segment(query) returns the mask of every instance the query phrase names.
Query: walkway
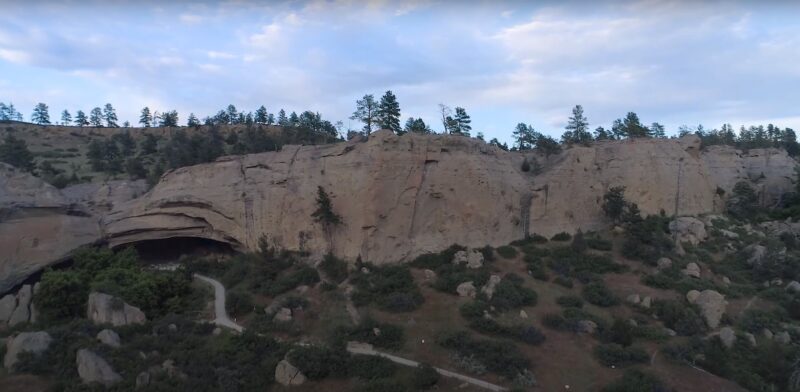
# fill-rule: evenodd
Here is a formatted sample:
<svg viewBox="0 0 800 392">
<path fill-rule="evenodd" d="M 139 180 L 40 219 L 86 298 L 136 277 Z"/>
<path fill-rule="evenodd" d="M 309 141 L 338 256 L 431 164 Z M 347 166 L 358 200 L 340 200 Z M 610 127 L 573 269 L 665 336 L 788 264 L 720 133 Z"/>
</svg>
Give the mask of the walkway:
<svg viewBox="0 0 800 392">
<path fill-rule="evenodd" d="M 226 309 L 226 294 L 224 286 L 218 281 L 212 278 L 197 274 L 192 275 L 197 279 L 209 284 L 213 287 L 215 292 L 214 309 L 215 319 L 212 321 L 217 325 L 232 329 L 238 332 L 242 332 L 244 328 L 229 318 Z"/>
</svg>

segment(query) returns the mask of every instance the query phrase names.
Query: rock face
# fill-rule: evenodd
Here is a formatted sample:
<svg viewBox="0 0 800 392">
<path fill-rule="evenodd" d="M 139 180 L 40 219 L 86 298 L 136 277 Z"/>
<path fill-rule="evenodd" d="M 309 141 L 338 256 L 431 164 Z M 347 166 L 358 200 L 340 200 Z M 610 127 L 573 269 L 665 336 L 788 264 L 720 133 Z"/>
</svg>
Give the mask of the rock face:
<svg viewBox="0 0 800 392">
<path fill-rule="evenodd" d="M 286 360 L 285 359 L 279 362 L 275 370 L 275 380 L 279 383 L 285 386 L 301 385 L 306 381 L 306 377 L 295 367 Z"/>
<path fill-rule="evenodd" d="M 82 381 L 87 384 L 94 383 L 99 383 L 107 387 L 112 385 L 122 380 L 122 377 L 116 373 L 107 361 L 95 353 L 87 349 L 78 349 L 76 359 L 78 374 Z"/>
<path fill-rule="evenodd" d="M 723 295 L 713 290 L 705 290 L 699 293 L 695 290 L 691 290 L 687 295 L 688 302 L 698 305 L 705 320 L 710 329 L 714 329 L 718 327 L 720 320 L 726 309 L 727 303 Z"/>
<path fill-rule="evenodd" d="M 12 326 L 29 321 L 31 315 L 30 308 L 33 294 L 32 293 L 32 287 L 29 285 L 23 285 L 16 295 L 16 300 L 17 304 L 8 321 L 8 325 Z"/>
<path fill-rule="evenodd" d="M 0 324 L 7 323 L 16 307 L 16 298 L 13 294 L 8 294 L 0 298 Z"/>
<path fill-rule="evenodd" d="M 46 332 L 24 332 L 12 337 L 8 338 L 6 342 L 6 351 L 4 359 L 4 368 L 11 370 L 18 360 L 18 355 L 23 352 L 29 352 L 38 355 L 47 350 L 52 341 L 51 336 Z"/>
<path fill-rule="evenodd" d="M 0 250 L 0 295 L 6 292 L 33 273 L 68 257 L 73 248 L 105 239 L 111 247 L 147 240 L 181 237 L 199 237 L 227 243 L 236 249 L 256 249 L 262 236 L 278 248 L 307 251 L 318 257 L 328 252 L 330 245 L 322 227 L 313 220 L 317 187 L 322 186 L 331 197 L 335 211 L 343 217 L 343 224 L 332 231 L 333 253 L 348 260 L 361 258 L 378 263 L 405 262 L 422 253 L 441 250 L 454 242 L 472 248 L 503 245 L 535 232 L 549 237 L 557 233 L 596 230 L 607 226 L 601 207 L 602 194 L 611 186 L 626 186 L 626 196 L 646 214 L 673 213 L 683 216 L 720 212 L 736 181 L 750 181 L 764 205 L 774 204 L 782 194 L 792 189 L 795 163 L 785 152 L 773 149 L 754 149 L 744 153 L 729 147 L 710 147 L 701 152 L 699 138 L 692 136 L 676 139 L 644 139 L 598 142 L 588 147 L 576 146 L 547 158 L 535 152 L 506 152 L 475 139 L 446 135 L 395 135 L 385 130 L 372 133 L 368 140 L 317 146 L 284 146 L 281 151 L 222 158 L 215 162 L 177 169 L 166 173 L 156 187 L 142 195 L 139 183 L 116 183 L 69 188 L 61 191 L 7 165 L 0 165 Z M 543 170 L 537 175 L 521 171 L 522 160 L 536 158 Z"/>
<path fill-rule="evenodd" d="M 126 303 L 120 299 L 104 293 L 93 292 L 89 296 L 87 307 L 87 317 L 96 324 L 110 324 L 114 326 L 119 326 L 131 324 L 143 324 L 146 320 L 145 314 L 139 309 Z"/>
</svg>

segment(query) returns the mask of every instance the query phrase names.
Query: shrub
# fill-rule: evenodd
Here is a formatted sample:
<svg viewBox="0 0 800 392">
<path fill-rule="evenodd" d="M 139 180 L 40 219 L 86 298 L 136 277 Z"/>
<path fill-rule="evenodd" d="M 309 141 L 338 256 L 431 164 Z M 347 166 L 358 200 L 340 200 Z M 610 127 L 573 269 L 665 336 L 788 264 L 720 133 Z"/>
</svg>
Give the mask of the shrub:
<svg viewBox="0 0 800 392">
<path fill-rule="evenodd" d="M 623 367 L 638 363 L 644 363 L 649 360 L 649 356 L 646 351 L 638 347 L 628 347 L 626 348 L 618 344 L 612 343 L 608 344 L 602 344 L 597 346 L 594 351 L 594 354 L 600 363 L 606 366 L 612 366 Z"/>
<path fill-rule="evenodd" d="M 271 285 L 267 286 L 265 290 L 261 290 L 267 294 L 273 296 L 279 295 L 291 290 L 301 285 L 312 285 L 320 281 L 319 273 L 313 268 L 309 266 L 304 265 L 295 270 L 281 275 L 274 280 Z"/>
<path fill-rule="evenodd" d="M 348 267 L 346 262 L 337 258 L 329 253 L 322 261 L 319 266 L 322 271 L 326 274 L 329 279 L 336 283 L 341 283 L 347 278 L 348 274 Z"/>
<path fill-rule="evenodd" d="M 783 316 L 778 312 L 772 311 L 773 312 L 757 309 L 750 309 L 744 312 L 737 325 L 744 330 L 756 334 L 760 333 L 764 329 L 776 330 L 780 323 L 785 321 Z"/>
<path fill-rule="evenodd" d="M 251 295 L 246 292 L 238 290 L 234 290 L 226 293 L 226 308 L 233 316 L 241 316 L 249 313 L 253 311 L 253 304 Z"/>
<path fill-rule="evenodd" d="M 480 251 L 483 256 L 485 261 L 487 262 L 491 262 L 495 260 L 494 252 L 494 248 L 488 245 L 487 245 L 480 249 Z"/>
<path fill-rule="evenodd" d="M 342 377 L 348 374 L 349 355 L 343 350 L 333 350 L 325 347 L 311 346 L 303 347 L 302 346 L 294 349 L 287 354 L 289 361 L 295 366 L 307 377 L 311 380 L 320 380 L 332 375 Z"/>
<path fill-rule="evenodd" d="M 618 344 L 625 347 L 629 346 L 633 343 L 635 328 L 627 321 L 622 319 L 616 318 L 612 324 L 611 327 L 604 331 L 603 340 L 609 342 Z"/>
<path fill-rule="evenodd" d="M 440 374 L 430 365 L 426 363 L 420 363 L 414 370 L 412 374 L 412 383 L 415 390 L 426 390 L 431 388 L 437 384 L 440 378 Z"/>
<path fill-rule="evenodd" d="M 490 304 L 500 311 L 504 311 L 518 308 L 524 306 L 532 306 L 536 304 L 537 300 L 537 293 L 533 290 L 522 286 L 522 278 L 512 273 L 505 276 L 497 285 L 490 301 Z"/>
<path fill-rule="evenodd" d="M 356 341 L 365 342 L 377 347 L 392 350 L 397 350 L 401 349 L 405 341 L 405 334 L 402 327 L 394 324 L 384 323 L 378 322 L 368 317 L 359 324 L 355 326 L 341 326 L 334 329 L 331 335 L 331 342 L 333 346 L 344 346 L 347 341 Z M 373 332 L 375 328 L 381 331 L 378 335 Z"/>
<path fill-rule="evenodd" d="M 352 355 L 348 363 L 348 374 L 351 376 L 366 380 L 373 380 L 391 377 L 397 370 L 397 365 L 385 358 L 379 356 L 367 355 Z"/>
<path fill-rule="evenodd" d="M 423 303 L 424 299 L 415 283 L 407 265 L 392 265 L 379 267 L 368 264 L 363 264 L 370 272 L 364 273 L 359 270 L 355 271 L 350 280 L 357 289 L 352 298 L 357 305 L 364 305 L 374 302 L 382 309 L 395 312 L 406 312 L 414 310 Z"/>
<path fill-rule="evenodd" d="M 636 369 L 629 369 L 631 370 L 626 370 L 622 377 L 606 386 L 602 390 L 602 392 L 664 392 L 668 391 L 667 387 L 655 376 Z"/>
<path fill-rule="evenodd" d="M 438 344 L 445 348 L 453 350 L 462 358 L 472 358 L 486 367 L 486 369 L 500 375 L 512 378 L 529 367 L 529 362 L 518 350 L 514 345 L 506 342 L 499 342 L 490 340 L 474 339 L 464 332 L 456 332 L 442 335 L 437 338 Z"/>
<path fill-rule="evenodd" d="M 581 294 L 585 300 L 591 304 L 603 307 L 613 306 L 619 303 L 619 301 L 601 280 L 587 284 L 583 289 Z"/>
<path fill-rule="evenodd" d="M 583 305 L 583 300 L 579 297 L 569 295 L 571 296 L 561 296 L 556 299 L 557 304 L 563 307 L 568 307 L 581 308 Z"/>
<path fill-rule="evenodd" d="M 505 337 L 517 340 L 532 345 L 538 345 L 545 341 L 545 336 L 538 329 L 533 326 L 529 326 L 521 324 L 517 324 L 512 326 L 505 326 L 490 318 L 482 317 L 472 318 L 469 324 L 469 327 L 479 332 L 489 335 L 496 335 L 501 337 Z"/>
<path fill-rule="evenodd" d="M 465 247 L 455 244 L 439 253 L 428 253 L 418 256 L 415 260 L 410 263 L 410 265 L 416 268 L 425 268 L 435 270 L 441 266 L 446 265 L 451 263 L 456 252 L 467 249 Z"/>
<path fill-rule="evenodd" d="M 558 276 L 552 281 L 555 283 L 562 286 L 567 288 L 571 288 L 573 287 L 573 283 L 571 279 L 562 276 Z"/>
<path fill-rule="evenodd" d="M 556 234 L 550 239 L 553 241 L 569 241 L 572 237 L 569 233 L 563 232 L 561 232 Z"/>
<path fill-rule="evenodd" d="M 694 306 L 682 301 L 670 300 L 656 300 L 653 304 L 654 312 L 665 325 L 674 330 L 680 335 L 689 336 L 705 331 L 706 328 L 705 323 Z"/>
<path fill-rule="evenodd" d="M 606 240 L 599 238 L 593 237 L 586 239 L 587 246 L 592 249 L 603 251 L 612 251 L 612 241 Z"/>
<path fill-rule="evenodd" d="M 88 285 L 81 277 L 79 273 L 75 271 L 56 271 L 49 269 L 42 276 L 39 289 L 34 298 L 34 302 L 38 310 L 48 317 L 58 319 L 65 318 L 78 317 L 85 314 L 86 303 L 88 296 Z"/>
<path fill-rule="evenodd" d="M 472 281 L 477 288 L 483 285 L 489 280 L 490 275 L 486 268 L 474 269 L 468 269 L 463 265 L 458 265 L 448 264 L 439 267 L 436 271 L 437 275 L 437 279 L 432 286 L 439 291 L 455 294 L 457 286 L 463 282 Z"/>
<path fill-rule="evenodd" d="M 540 244 L 549 242 L 547 238 L 541 235 L 534 233 L 530 236 L 530 241 L 535 244 Z"/>
<path fill-rule="evenodd" d="M 502 246 L 498 248 L 497 249 L 497 253 L 502 257 L 506 259 L 511 259 L 517 256 L 518 253 L 516 249 L 512 246 L 505 245 L 507 246 Z"/>
<path fill-rule="evenodd" d="M 365 384 L 356 388 L 354 391 L 357 392 L 405 392 L 407 391 L 406 387 L 402 384 L 390 379 L 379 379 L 377 380 L 372 380 Z"/>
</svg>

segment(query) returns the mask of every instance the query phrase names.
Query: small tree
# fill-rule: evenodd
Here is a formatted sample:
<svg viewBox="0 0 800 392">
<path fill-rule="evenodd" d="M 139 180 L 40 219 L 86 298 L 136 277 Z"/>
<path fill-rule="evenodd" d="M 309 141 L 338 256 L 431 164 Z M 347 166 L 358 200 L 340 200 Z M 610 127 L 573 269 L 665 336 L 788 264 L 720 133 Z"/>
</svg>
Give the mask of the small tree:
<svg viewBox="0 0 800 392">
<path fill-rule="evenodd" d="M 82 110 L 78 110 L 75 117 L 74 123 L 79 127 L 83 127 L 87 125 L 89 125 L 89 123 L 88 119 L 86 115 Z"/>
<path fill-rule="evenodd" d="M 257 123 L 262 124 L 266 124 L 268 121 L 268 116 L 267 109 L 262 105 L 256 110 L 254 120 Z"/>
<path fill-rule="evenodd" d="M 34 158 L 32 153 L 28 150 L 26 142 L 11 135 L 6 135 L 1 145 L 0 143 L 0 162 L 4 162 L 25 171 L 31 171 L 34 167 Z"/>
<path fill-rule="evenodd" d="M 103 109 L 103 119 L 105 120 L 107 127 L 118 127 L 117 123 L 118 119 L 115 110 L 111 104 L 107 102 Z"/>
<path fill-rule="evenodd" d="M 451 129 L 451 133 L 452 133 L 464 136 L 470 136 L 471 129 L 471 119 L 463 107 L 455 107 L 455 115 L 453 119 L 454 129 Z"/>
<path fill-rule="evenodd" d="M 150 111 L 149 107 L 144 107 L 141 112 L 139 123 L 140 124 L 144 127 L 150 127 L 153 122 L 153 117 Z"/>
<path fill-rule="evenodd" d="M 378 107 L 378 111 L 377 115 L 380 127 L 383 129 L 388 129 L 397 134 L 401 134 L 402 130 L 400 126 L 400 107 L 395 95 L 390 91 L 386 91 L 386 93 L 382 96 Z"/>
<path fill-rule="evenodd" d="M 752 217 L 758 209 L 758 196 L 755 190 L 745 181 L 739 181 L 734 186 L 731 196 L 727 202 L 726 205 L 728 213 L 739 219 L 746 219 Z"/>
<path fill-rule="evenodd" d="M 354 120 L 358 120 L 364 123 L 364 127 L 363 129 L 366 135 L 369 135 L 373 129 L 373 124 L 377 122 L 378 118 L 378 104 L 375 100 L 373 94 L 368 94 L 356 101 L 356 109 L 350 118 Z M 399 112 L 399 105 L 398 110 Z"/>
<path fill-rule="evenodd" d="M 334 212 L 331 200 L 328 194 L 322 186 L 318 186 L 317 198 L 316 199 L 317 208 L 311 215 L 315 220 L 322 225 L 329 242 L 329 248 L 333 248 L 332 237 L 332 228 L 341 224 L 343 218 Z"/>
<path fill-rule="evenodd" d="M 577 105 L 572 109 L 572 114 L 565 128 L 567 130 L 562 137 L 562 141 L 568 144 L 577 144 L 588 145 L 593 139 L 591 134 L 588 129 L 588 120 L 585 116 L 581 105 Z"/>
<path fill-rule="evenodd" d="M 49 112 L 48 111 L 49 109 L 47 105 L 43 103 L 38 103 L 34 109 L 31 119 L 32 122 L 41 125 L 45 125 L 50 124 Z"/>
<path fill-rule="evenodd" d="M 68 110 L 65 109 L 62 113 L 61 116 L 61 124 L 64 125 L 70 125 L 72 122 L 72 117 Z"/>
<path fill-rule="evenodd" d="M 174 110 L 172 111 L 165 112 L 161 114 L 160 126 L 165 127 L 177 127 L 179 121 L 178 112 Z"/>
<path fill-rule="evenodd" d="M 615 224 L 620 222 L 626 207 L 627 203 L 624 197 L 625 187 L 623 186 L 617 186 L 611 188 L 604 194 L 602 208 L 606 216 L 612 220 Z"/>
<path fill-rule="evenodd" d="M 198 127 L 200 126 L 200 122 L 197 118 L 193 113 L 190 113 L 190 114 L 187 120 L 187 126 L 192 127 Z"/>
<path fill-rule="evenodd" d="M 90 113 L 90 117 L 89 121 L 91 126 L 96 127 L 102 127 L 103 114 L 101 109 L 98 107 L 94 107 Z"/>
</svg>

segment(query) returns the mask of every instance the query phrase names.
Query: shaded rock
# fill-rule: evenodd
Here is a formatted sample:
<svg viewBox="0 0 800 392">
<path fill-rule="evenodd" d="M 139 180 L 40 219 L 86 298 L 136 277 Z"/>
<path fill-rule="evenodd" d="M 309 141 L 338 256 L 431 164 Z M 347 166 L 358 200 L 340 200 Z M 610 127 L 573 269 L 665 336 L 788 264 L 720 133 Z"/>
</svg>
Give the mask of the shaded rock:
<svg viewBox="0 0 800 392">
<path fill-rule="evenodd" d="M 87 384 L 94 383 L 99 383 L 108 387 L 122 380 L 122 377 L 114 371 L 110 364 L 104 359 L 92 351 L 85 349 L 79 349 L 76 358 L 77 367 L 79 376 L 83 382 Z"/>
<path fill-rule="evenodd" d="M 455 253 L 452 260 L 452 263 L 457 265 L 467 263 L 468 259 L 467 252 L 463 250 L 460 250 Z"/>
<path fill-rule="evenodd" d="M 791 281 L 786 285 L 785 290 L 793 292 L 800 292 L 800 282 L 795 281 Z"/>
<path fill-rule="evenodd" d="M 137 376 L 135 380 L 135 388 L 137 388 L 138 389 L 149 385 L 150 383 L 151 376 L 149 372 L 142 372 L 137 375 Z"/>
<path fill-rule="evenodd" d="M 699 297 L 700 293 L 698 290 L 691 290 L 687 293 L 686 297 L 689 303 L 694 303 L 695 300 Z"/>
<path fill-rule="evenodd" d="M 705 229 L 705 224 L 699 219 L 692 217 L 679 217 L 669 223 L 669 229 L 671 233 L 675 234 L 679 242 L 687 242 L 696 245 L 703 241 L 707 238 L 707 233 Z"/>
<path fill-rule="evenodd" d="M 473 251 L 468 254 L 467 268 L 474 269 L 481 268 L 484 263 L 484 258 L 483 253 L 477 251 Z"/>
<path fill-rule="evenodd" d="M 217 336 L 221 334 L 222 333 L 222 329 L 220 327 L 216 327 L 212 332 L 212 335 Z"/>
<path fill-rule="evenodd" d="M 672 267 L 672 260 L 668 258 L 664 257 L 661 258 L 657 260 L 657 269 L 660 270 L 668 269 Z"/>
<path fill-rule="evenodd" d="M 104 329 L 98 333 L 96 337 L 99 341 L 107 345 L 112 347 L 117 348 L 121 346 L 121 341 L 119 335 L 115 331 L 108 329 Z"/>
<path fill-rule="evenodd" d="M 280 309 L 279 309 L 277 313 L 276 312 L 272 320 L 279 322 L 288 322 L 292 320 L 292 313 L 291 309 L 284 307 Z"/>
<path fill-rule="evenodd" d="M 762 334 L 766 339 L 771 340 L 775 337 L 774 336 L 773 332 L 766 328 L 765 327 L 762 331 Z"/>
<path fill-rule="evenodd" d="M 669 328 L 664 328 L 664 330 L 665 334 L 671 337 L 673 337 L 677 336 L 677 332 Z"/>
<path fill-rule="evenodd" d="M 729 348 L 733 347 L 736 337 L 734 330 L 730 327 L 722 327 L 719 332 L 719 337 L 725 347 Z"/>
<path fill-rule="evenodd" d="M 764 256 L 765 258 L 767 251 L 767 247 L 760 245 L 757 244 L 753 245 L 748 245 L 743 251 L 751 253 L 747 261 L 749 265 L 759 265 L 763 262 Z"/>
<path fill-rule="evenodd" d="M 187 375 L 180 371 L 175 365 L 175 361 L 171 359 L 166 359 L 162 364 L 161 369 L 166 372 L 167 376 L 171 378 L 175 378 L 186 379 Z"/>
<path fill-rule="evenodd" d="M 739 235 L 736 233 L 728 230 L 722 229 L 721 228 L 720 233 L 727 239 L 733 240 L 739 238 Z"/>
<path fill-rule="evenodd" d="M 437 276 L 436 272 L 432 270 L 428 269 L 423 270 L 423 271 L 425 278 L 426 281 L 431 282 L 436 280 Z"/>
<path fill-rule="evenodd" d="M 695 278 L 700 278 L 701 274 L 700 266 L 696 263 L 692 262 L 687 265 L 686 268 L 681 271 L 684 275 Z"/>
<path fill-rule="evenodd" d="M 92 292 L 89 296 L 87 307 L 87 316 L 94 324 L 110 324 L 114 326 L 120 326 L 132 324 L 143 324 L 146 320 L 145 314 L 138 308 L 130 305 L 118 298 L 107 294 L 96 292 Z"/>
<path fill-rule="evenodd" d="M 731 283 L 730 279 L 727 277 L 723 276 L 722 279 L 723 284 L 728 285 Z"/>
<path fill-rule="evenodd" d="M 285 359 L 279 362 L 275 370 L 275 380 L 279 383 L 285 386 L 289 386 L 300 385 L 306 382 L 306 376 L 302 374 L 299 369 L 294 366 Z"/>
<path fill-rule="evenodd" d="M 723 295 L 713 290 L 705 290 L 695 295 L 693 290 L 686 294 L 689 302 L 698 305 L 707 325 L 712 329 L 716 329 L 719 324 L 720 320 L 726 309 L 727 303 Z"/>
<path fill-rule="evenodd" d="M 483 292 L 490 300 L 494 293 L 497 284 L 499 284 L 501 280 L 501 276 L 492 274 L 487 283 L 481 288 L 481 292 Z"/>
<path fill-rule="evenodd" d="M 458 285 L 456 290 L 457 294 L 461 297 L 466 297 L 475 298 L 477 291 L 472 281 L 468 281 Z"/>
<path fill-rule="evenodd" d="M 791 341 L 791 337 L 789 333 L 785 331 L 780 332 L 774 335 L 774 340 L 779 343 L 784 344 L 789 344 Z"/>
<path fill-rule="evenodd" d="M 17 305 L 8 321 L 8 326 L 13 326 L 22 323 L 28 322 L 30 319 L 30 306 L 32 299 L 32 287 L 29 285 L 23 285 L 16 295 Z"/>
<path fill-rule="evenodd" d="M 521 309 L 519 313 L 519 317 L 525 319 L 529 318 L 528 317 L 528 315 L 526 311 Z"/>
<path fill-rule="evenodd" d="M 18 359 L 19 353 L 28 352 L 38 355 L 47 350 L 52 342 L 51 336 L 46 332 L 41 331 L 39 332 L 23 332 L 7 339 L 6 344 L 6 351 L 4 359 L 4 368 L 12 370 Z"/>
<path fill-rule="evenodd" d="M 650 296 L 647 296 L 643 298 L 641 303 L 640 304 L 641 307 L 647 309 L 649 309 L 651 306 L 652 300 Z"/>
<path fill-rule="evenodd" d="M 168 331 L 173 332 L 177 332 L 178 330 L 178 328 L 176 324 L 173 323 L 168 325 Z"/>
<path fill-rule="evenodd" d="M 0 298 L 0 324 L 8 322 L 13 312 L 16 307 L 16 298 L 13 294 L 8 294 Z"/>
<path fill-rule="evenodd" d="M 582 333 L 592 334 L 596 331 L 597 327 L 596 323 L 590 320 L 580 320 L 577 324 L 577 332 Z"/>
<path fill-rule="evenodd" d="M 771 286 L 779 286 L 783 285 L 783 281 L 780 279 L 776 278 L 771 280 L 770 283 Z"/>
<path fill-rule="evenodd" d="M 753 346 L 757 346 L 757 342 L 755 337 L 752 333 L 746 332 L 743 335 L 748 342 Z"/>
<path fill-rule="evenodd" d="M 638 294 L 630 294 L 626 299 L 626 301 L 632 304 L 636 305 L 640 304 L 641 300 L 640 295 Z"/>
</svg>

